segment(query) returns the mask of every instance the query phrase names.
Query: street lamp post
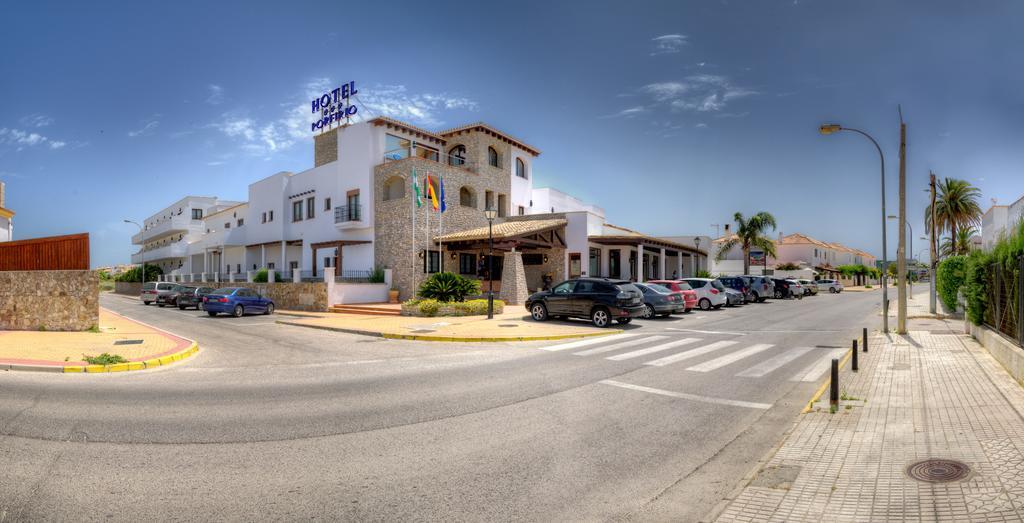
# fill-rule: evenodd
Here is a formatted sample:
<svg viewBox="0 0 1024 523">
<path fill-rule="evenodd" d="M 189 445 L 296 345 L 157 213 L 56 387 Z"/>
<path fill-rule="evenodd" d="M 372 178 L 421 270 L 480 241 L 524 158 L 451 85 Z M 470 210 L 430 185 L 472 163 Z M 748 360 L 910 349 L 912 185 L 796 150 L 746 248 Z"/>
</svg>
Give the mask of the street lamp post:
<svg viewBox="0 0 1024 523">
<path fill-rule="evenodd" d="M 822 135 L 828 135 L 843 131 L 855 132 L 869 139 L 876 148 L 880 157 L 881 181 L 881 204 L 882 226 L 882 276 L 883 310 L 883 332 L 888 332 L 888 311 L 889 305 L 887 295 L 887 273 L 888 263 L 887 258 L 886 223 L 885 196 L 885 165 L 884 154 L 877 141 L 866 132 L 856 129 L 843 127 L 838 124 L 825 124 L 820 126 L 819 130 Z"/>
<path fill-rule="evenodd" d="M 909 245 L 909 251 L 912 255 L 914 253 L 912 245 L 913 230 L 911 225 L 908 221 L 906 224 L 908 229 L 910 230 L 910 236 L 908 237 Z M 910 290 L 909 294 L 909 298 L 913 299 L 912 279 L 907 278 Z M 888 215 L 888 219 L 898 219 L 898 216 L 892 215 Z M 900 278 L 905 278 L 905 275 L 900 275 Z"/>
<path fill-rule="evenodd" d="M 694 238 L 695 247 L 697 251 L 695 254 L 695 262 L 696 260 L 695 267 L 696 267 L 694 276 L 699 277 L 700 266 L 699 253 L 700 237 L 698 236 Z"/>
<path fill-rule="evenodd" d="M 140 260 L 141 264 L 140 281 L 140 285 L 144 288 L 145 280 L 145 266 L 144 255 L 145 245 L 144 228 L 139 223 L 130 220 L 124 219 L 124 223 L 128 223 L 136 225 L 139 229 L 142 236 L 142 246 L 140 250 Z"/>
<path fill-rule="evenodd" d="M 497 210 L 489 207 L 484 210 L 484 215 L 488 222 L 488 234 L 489 244 L 488 267 L 488 319 L 493 319 L 493 234 L 492 230 L 493 226 L 493 222 L 497 215 Z"/>
</svg>

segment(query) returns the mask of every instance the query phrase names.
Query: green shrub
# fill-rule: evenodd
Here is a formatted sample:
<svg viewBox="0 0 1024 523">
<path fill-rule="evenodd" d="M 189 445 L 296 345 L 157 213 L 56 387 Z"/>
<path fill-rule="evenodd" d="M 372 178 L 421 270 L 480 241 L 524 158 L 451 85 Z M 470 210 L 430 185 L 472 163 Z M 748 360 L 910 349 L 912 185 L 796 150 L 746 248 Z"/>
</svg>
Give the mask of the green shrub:
<svg viewBox="0 0 1024 523">
<path fill-rule="evenodd" d="M 711 278 L 713 277 L 709 271 L 704 269 L 701 269 L 697 271 L 697 276 L 695 277 L 702 278 Z"/>
<path fill-rule="evenodd" d="M 937 289 L 939 296 L 948 311 L 955 311 L 957 307 L 957 294 L 965 279 L 965 269 L 967 260 L 967 256 L 953 256 L 945 259 L 940 263 L 937 269 Z"/>
<path fill-rule="evenodd" d="M 140 282 L 140 267 L 134 267 L 127 270 L 117 276 L 115 281 L 122 282 Z M 156 281 L 159 276 L 163 275 L 163 270 L 158 266 L 146 264 L 146 282 Z"/>
<path fill-rule="evenodd" d="M 381 267 L 377 266 L 371 271 L 368 279 L 370 283 L 385 283 L 385 270 Z"/>
<path fill-rule="evenodd" d="M 420 311 L 423 316 L 427 316 L 431 317 L 436 315 L 441 305 L 441 303 L 434 299 L 424 299 L 419 302 L 418 305 Z"/>
<path fill-rule="evenodd" d="M 992 285 L 989 275 L 989 267 L 992 262 L 992 255 L 979 251 L 972 251 L 967 258 L 964 273 L 964 293 L 967 303 L 967 318 L 976 325 L 980 325 L 984 320 L 986 310 L 988 303 L 988 296 Z"/>
<path fill-rule="evenodd" d="M 432 275 L 420 285 L 418 296 L 436 300 L 440 302 L 462 302 L 467 295 L 477 295 L 480 291 L 480 281 L 466 278 L 452 272 L 440 272 Z"/>
<path fill-rule="evenodd" d="M 267 283 L 269 276 L 269 270 L 264 268 L 257 271 L 252 280 L 256 283 Z M 278 273 L 274 270 L 274 281 L 277 282 L 281 281 Z"/>
<path fill-rule="evenodd" d="M 97 365 L 107 365 L 121 363 L 126 363 L 128 360 L 121 356 L 116 354 L 112 355 L 108 353 L 103 353 L 98 356 L 88 356 L 83 354 L 83 360 L 90 364 Z"/>
<path fill-rule="evenodd" d="M 800 266 L 795 263 L 791 262 L 785 262 L 774 267 L 778 270 L 783 270 L 788 271 L 795 270 L 799 270 Z"/>
</svg>

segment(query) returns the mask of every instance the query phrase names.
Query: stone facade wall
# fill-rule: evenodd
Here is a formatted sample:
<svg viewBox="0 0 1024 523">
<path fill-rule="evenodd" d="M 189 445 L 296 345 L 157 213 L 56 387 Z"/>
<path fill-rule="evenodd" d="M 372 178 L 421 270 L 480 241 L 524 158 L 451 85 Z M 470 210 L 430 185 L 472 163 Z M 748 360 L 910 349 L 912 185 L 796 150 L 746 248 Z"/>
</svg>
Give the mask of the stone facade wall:
<svg viewBox="0 0 1024 523">
<path fill-rule="evenodd" d="M 524 304 L 529 294 L 523 265 L 522 252 L 508 252 L 504 254 L 501 291 L 499 295 L 500 299 L 507 303 L 514 304 Z"/>
<path fill-rule="evenodd" d="M 328 308 L 328 300 L 326 283 L 322 282 L 282 283 L 258 283 L 236 282 L 224 285 L 226 286 L 250 288 L 273 301 L 277 309 L 284 310 L 292 310 L 314 312 L 326 312 Z"/>
<path fill-rule="evenodd" d="M 565 259 L 565 249 L 560 247 L 555 247 L 545 253 L 548 258 L 546 263 L 539 265 L 528 265 L 524 266 L 524 271 L 526 278 L 526 283 L 530 294 L 536 291 L 543 288 L 543 274 L 552 274 L 552 280 L 551 285 L 553 286 L 565 280 L 566 278 L 564 261 Z"/>
<path fill-rule="evenodd" d="M 95 271 L 68 271 L 0 271 L 0 330 L 24 330 L 83 331 L 99 325 L 99 277 Z"/>
<path fill-rule="evenodd" d="M 430 239 L 438 235 L 438 213 L 433 211 L 424 193 L 424 206 L 416 210 L 415 249 L 412 234 L 412 206 L 411 171 L 414 167 L 421 181 L 427 173 L 444 176 L 447 206 L 443 219 L 445 233 L 487 226 L 487 221 L 483 213 L 485 191 L 493 191 L 495 195 L 504 194 L 508 200 L 511 196 L 511 179 L 503 171 L 478 174 L 468 169 L 449 166 L 421 158 L 410 158 L 378 165 L 374 172 L 375 222 L 375 259 L 377 264 L 393 270 L 393 284 L 400 292 L 400 301 L 413 297 L 417 285 L 430 275 L 423 271 L 423 259 L 418 256 L 425 249 L 438 249 Z M 401 177 L 405 185 L 404 197 L 392 200 L 383 200 L 385 182 L 395 176 Z M 471 188 L 477 195 L 475 207 L 469 207 L 460 205 L 459 189 L 464 186 Z M 441 253 L 445 270 L 458 271 L 458 257 L 452 259 L 446 249 Z M 472 149 L 467 145 L 467 156 L 473 156 Z M 415 257 L 415 269 L 411 268 Z M 429 217 L 429 232 L 426 226 Z"/>
<path fill-rule="evenodd" d="M 336 127 L 320 134 L 314 135 L 314 166 L 317 167 L 338 160 L 338 128 Z"/>
<path fill-rule="evenodd" d="M 138 297 L 141 293 L 141 283 L 137 282 L 115 282 L 115 286 L 114 293 Z"/>
</svg>

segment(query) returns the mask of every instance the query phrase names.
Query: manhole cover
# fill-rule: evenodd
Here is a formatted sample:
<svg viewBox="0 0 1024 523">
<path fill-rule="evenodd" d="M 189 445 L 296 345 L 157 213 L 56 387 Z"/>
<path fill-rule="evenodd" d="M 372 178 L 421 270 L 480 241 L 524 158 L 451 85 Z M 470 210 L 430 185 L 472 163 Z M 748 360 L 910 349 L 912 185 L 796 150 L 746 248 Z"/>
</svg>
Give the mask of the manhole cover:
<svg viewBox="0 0 1024 523">
<path fill-rule="evenodd" d="M 934 483 L 940 483 L 953 482 L 964 478 L 968 476 L 970 469 L 968 465 L 959 461 L 944 459 L 929 459 L 914 463 L 908 466 L 906 470 L 907 475 L 912 478 L 920 481 Z"/>
<path fill-rule="evenodd" d="M 114 342 L 114 345 L 130 345 L 141 344 L 145 341 L 143 340 L 118 340 Z"/>
</svg>

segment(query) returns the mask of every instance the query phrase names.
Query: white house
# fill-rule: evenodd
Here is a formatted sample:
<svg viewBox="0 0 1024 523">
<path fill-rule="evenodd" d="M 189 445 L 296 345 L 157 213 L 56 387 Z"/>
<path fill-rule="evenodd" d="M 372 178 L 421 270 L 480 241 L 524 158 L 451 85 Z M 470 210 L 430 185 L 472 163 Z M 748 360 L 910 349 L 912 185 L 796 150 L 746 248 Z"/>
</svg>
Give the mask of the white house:
<svg viewBox="0 0 1024 523">
<path fill-rule="evenodd" d="M 13 221 L 14 211 L 10 210 L 5 207 L 5 184 L 0 181 L 0 242 L 9 241 L 13 241 Z"/>
<path fill-rule="evenodd" d="M 992 205 L 982 216 L 981 248 L 985 250 L 991 250 L 1000 239 L 1010 232 L 1024 219 L 1024 196 L 1009 205 Z"/>
</svg>

